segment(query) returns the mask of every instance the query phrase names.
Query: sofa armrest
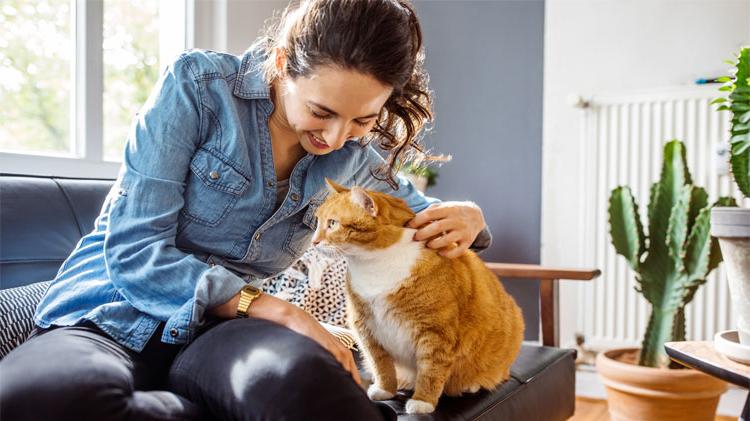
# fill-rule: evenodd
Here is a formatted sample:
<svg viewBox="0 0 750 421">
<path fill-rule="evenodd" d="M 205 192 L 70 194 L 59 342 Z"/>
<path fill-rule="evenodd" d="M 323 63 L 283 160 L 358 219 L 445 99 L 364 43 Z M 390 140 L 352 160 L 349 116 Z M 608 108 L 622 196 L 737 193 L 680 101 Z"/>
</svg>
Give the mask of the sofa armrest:
<svg viewBox="0 0 750 421">
<path fill-rule="evenodd" d="M 590 268 L 582 269 L 545 267 L 538 265 L 485 262 L 487 267 L 497 276 L 501 278 L 513 278 L 521 280 L 527 279 L 540 281 L 540 314 L 542 329 L 542 344 L 546 346 L 559 346 L 559 331 L 558 320 L 559 316 L 558 299 L 558 280 L 571 280 L 588 281 L 598 277 L 601 273 L 600 269 Z"/>
</svg>

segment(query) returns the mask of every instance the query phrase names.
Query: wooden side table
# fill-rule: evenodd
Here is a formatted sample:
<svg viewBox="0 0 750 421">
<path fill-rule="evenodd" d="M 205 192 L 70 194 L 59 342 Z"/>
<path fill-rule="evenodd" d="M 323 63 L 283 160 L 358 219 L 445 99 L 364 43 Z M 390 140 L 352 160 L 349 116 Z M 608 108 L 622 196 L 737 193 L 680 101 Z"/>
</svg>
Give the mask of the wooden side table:
<svg viewBox="0 0 750 421">
<path fill-rule="evenodd" d="M 733 361 L 715 350 L 712 341 L 682 341 L 665 343 L 665 349 L 670 358 L 679 363 L 744 388 L 750 389 L 750 366 Z M 750 421 L 750 394 L 746 400 L 740 421 Z"/>
</svg>

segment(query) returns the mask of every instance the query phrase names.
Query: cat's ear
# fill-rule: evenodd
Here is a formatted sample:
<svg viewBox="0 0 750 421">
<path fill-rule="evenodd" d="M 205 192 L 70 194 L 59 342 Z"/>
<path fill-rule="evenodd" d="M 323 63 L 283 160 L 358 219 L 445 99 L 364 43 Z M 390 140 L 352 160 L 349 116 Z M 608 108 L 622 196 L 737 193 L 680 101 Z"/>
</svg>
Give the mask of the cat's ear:
<svg viewBox="0 0 750 421">
<path fill-rule="evenodd" d="M 330 179 L 326 177 L 325 180 L 329 190 L 333 193 L 337 193 L 348 192 L 349 190 L 343 186 L 342 186 Z"/>
<path fill-rule="evenodd" d="M 373 217 L 377 216 L 377 207 L 372 197 L 364 190 L 358 187 L 354 187 L 351 191 L 351 200 L 357 205 L 361 207 L 367 211 Z"/>
</svg>

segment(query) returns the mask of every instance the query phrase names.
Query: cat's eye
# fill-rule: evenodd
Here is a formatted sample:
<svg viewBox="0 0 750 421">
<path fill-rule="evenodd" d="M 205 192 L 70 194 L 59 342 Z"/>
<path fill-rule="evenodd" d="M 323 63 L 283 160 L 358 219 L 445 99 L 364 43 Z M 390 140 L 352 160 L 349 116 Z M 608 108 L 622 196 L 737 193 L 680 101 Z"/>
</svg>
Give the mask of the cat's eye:
<svg viewBox="0 0 750 421">
<path fill-rule="evenodd" d="M 327 222 L 327 228 L 330 229 L 335 229 L 337 226 L 338 228 L 338 221 L 333 219 L 329 219 Z"/>
</svg>

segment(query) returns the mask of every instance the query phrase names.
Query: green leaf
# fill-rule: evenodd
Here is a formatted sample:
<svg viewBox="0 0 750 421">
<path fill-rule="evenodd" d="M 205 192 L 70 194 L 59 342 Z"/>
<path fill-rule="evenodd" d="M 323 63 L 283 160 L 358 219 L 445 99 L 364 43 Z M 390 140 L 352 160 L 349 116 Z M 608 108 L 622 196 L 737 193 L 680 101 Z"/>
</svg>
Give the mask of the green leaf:
<svg viewBox="0 0 750 421">
<path fill-rule="evenodd" d="M 718 89 L 718 90 L 722 92 L 731 92 L 732 90 L 732 86 L 723 86 Z"/>
<path fill-rule="evenodd" d="M 746 123 L 750 122 L 750 111 L 749 111 L 740 115 L 739 120 L 740 123 Z"/>
<path fill-rule="evenodd" d="M 733 80 L 731 77 L 727 76 L 723 76 L 716 79 L 716 81 L 720 83 L 724 83 L 729 82 Z M 734 63 L 735 62 L 731 61 L 726 62 L 731 65 L 734 65 Z"/>
<path fill-rule="evenodd" d="M 740 190 L 745 197 L 750 197 L 750 149 L 748 146 L 750 143 L 739 142 L 732 144 L 732 155 L 730 159 L 732 174 L 737 185 Z"/>
<path fill-rule="evenodd" d="M 690 234 L 686 247 L 684 260 L 685 270 L 687 272 L 689 281 L 705 279 L 708 274 L 708 270 L 711 244 L 710 227 L 710 217 L 711 207 L 706 207 L 700 211 L 696 219 L 693 230 Z"/>
<path fill-rule="evenodd" d="M 692 231 L 693 226 L 696 218 L 700 210 L 708 206 L 708 194 L 704 188 L 697 186 L 693 186 L 691 199 L 690 200 L 690 204 L 688 224 L 688 232 Z"/>
<path fill-rule="evenodd" d="M 748 133 L 743 133 L 745 134 L 741 134 L 733 136 L 730 139 L 730 143 L 744 142 L 750 139 L 747 134 Z"/>
<path fill-rule="evenodd" d="M 725 105 L 723 105 L 719 107 L 718 106 L 717 111 L 731 111 L 729 107 Z"/>
<path fill-rule="evenodd" d="M 640 265 L 640 259 L 645 249 L 645 240 L 638 210 L 637 204 L 629 188 L 625 186 L 621 186 L 614 189 L 611 194 L 609 204 L 609 216 L 610 232 L 612 243 L 618 253 L 626 258 L 632 268 L 637 271 Z"/>
<path fill-rule="evenodd" d="M 750 143 L 744 143 L 733 152 L 733 154 L 737 155 L 741 155 L 742 154 L 750 148 Z"/>
<path fill-rule="evenodd" d="M 710 102 L 710 105 L 722 103 L 724 103 L 728 101 L 728 99 L 724 97 L 718 97 L 720 98 L 716 98 Z"/>
<path fill-rule="evenodd" d="M 676 270 L 680 272 L 683 268 L 682 261 L 683 247 L 688 234 L 688 224 L 690 209 L 690 204 L 693 194 L 693 185 L 687 184 L 682 187 L 676 202 L 672 208 L 668 222 L 667 233 L 667 241 L 669 253 L 673 261 L 677 263 Z"/>
</svg>

